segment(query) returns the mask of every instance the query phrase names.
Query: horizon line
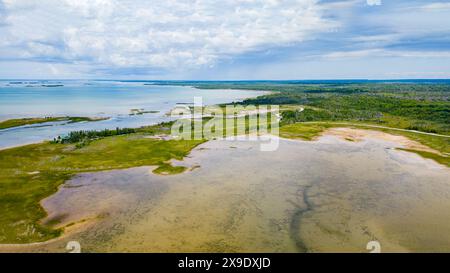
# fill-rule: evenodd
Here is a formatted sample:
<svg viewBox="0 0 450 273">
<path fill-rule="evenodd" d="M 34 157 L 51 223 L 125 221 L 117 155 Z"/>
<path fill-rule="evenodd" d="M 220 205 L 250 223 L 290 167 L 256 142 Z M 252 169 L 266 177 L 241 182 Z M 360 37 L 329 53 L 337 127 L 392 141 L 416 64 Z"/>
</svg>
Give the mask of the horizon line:
<svg viewBox="0 0 450 273">
<path fill-rule="evenodd" d="M 294 81 L 301 82 L 308 81 L 312 82 L 317 81 L 450 81 L 450 78 L 396 78 L 388 79 L 390 78 L 369 79 L 347 78 L 342 78 L 312 79 L 247 79 L 231 80 L 207 79 L 209 80 L 201 79 L 124 79 L 116 78 L 118 79 L 111 78 L 107 79 L 97 78 L 60 78 L 62 79 L 56 78 L 0 78 L 0 81 L 65 81 L 75 81 L 79 80 L 92 81 L 111 81 L 134 82 L 296 82 Z"/>
</svg>

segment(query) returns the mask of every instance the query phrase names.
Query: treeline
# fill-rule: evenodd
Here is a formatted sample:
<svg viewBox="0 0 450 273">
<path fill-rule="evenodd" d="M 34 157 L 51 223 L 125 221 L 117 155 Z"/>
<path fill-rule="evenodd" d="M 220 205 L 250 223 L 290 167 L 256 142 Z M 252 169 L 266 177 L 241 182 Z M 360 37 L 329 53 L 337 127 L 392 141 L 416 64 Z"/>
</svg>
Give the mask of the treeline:
<svg viewBox="0 0 450 273">
<path fill-rule="evenodd" d="M 76 143 L 93 140 L 100 138 L 121 135 L 136 133 L 136 129 L 130 128 L 118 128 L 118 127 L 114 130 L 105 129 L 100 131 L 92 130 L 88 130 L 72 131 L 67 135 L 63 137 L 59 136 L 53 139 L 52 143 L 62 143 L 60 144 Z"/>
<path fill-rule="evenodd" d="M 282 123 L 288 123 L 311 121 L 366 121 L 375 122 L 395 127 L 429 132 L 446 133 L 450 132 L 450 84 L 400 84 L 390 83 L 388 84 L 332 84 L 298 85 L 291 84 L 281 85 L 270 85 L 265 87 L 279 92 L 245 100 L 241 104 L 248 105 L 252 104 L 259 105 L 302 105 L 307 106 L 304 112 L 292 111 L 283 111 Z M 246 87 L 250 89 L 248 84 Z"/>
<path fill-rule="evenodd" d="M 311 100 L 306 104 L 313 106 L 329 110 L 334 112 L 343 109 L 350 109 L 362 111 L 375 111 L 413 119 L 431 121 L 444 124 L 450 124 L 450 103 L 443 101 L 429 101 L 415 100 L 407 98 L 401 98 L 384 95 L 355 95 L 343 96 L 335 95 L 330 97 L 313 100 Z"/>
<path fill-rule="evenodd" d="M 282 117 L 281 124 L 290 124 L 298 122 L 325 121 L 342 121 L 346 120 L 361 121 L 380 121 L 383 116 L 381 112 L 365 110 L 343 109 L 336 109 L 335 111 L 319 110 L 315 110 L 307 108 L 302 111 L 296 111 L 290 110 L 282 112 Z"/>
<path fill-rule="evenodd" d="M 449 99 L 450 84 L 445 84 L 441 83 L 437 84 L 425 83 L 362 83 L 311 83 L 298 83 L 290 82 L 286 83 L 272 82 L 246 82 L 248 83 L 238 82 L 231 83 L 223 82 L 208 82 L 206 83 L 192 83 L 187 85 L 193 85 L 197 88 L 204 89 L 234 89 L 251 90 L 274 91 L 285 93 L 287 92 L 300 93 L 391 93 L 415 97 L 428 97 L 428 98 L 437 96 L 440 99 Z"/>
</svg>

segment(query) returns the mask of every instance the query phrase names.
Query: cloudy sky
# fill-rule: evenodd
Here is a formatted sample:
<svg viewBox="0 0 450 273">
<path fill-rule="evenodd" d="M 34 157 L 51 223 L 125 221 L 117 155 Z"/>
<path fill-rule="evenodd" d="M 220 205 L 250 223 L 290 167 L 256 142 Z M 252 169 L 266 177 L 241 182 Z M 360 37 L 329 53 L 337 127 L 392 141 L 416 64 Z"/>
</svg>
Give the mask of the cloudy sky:
<svg viewBox="0 0 450 273">
<path fill-rule="evenodd" d="M 0 0 L 0 78 L 67 78 L 126 79 L 198 79 L 202 80 L 263 79 L 311 79 L 360 78 L 379 79 L 402 78 L 450 78 L 450 1 L 438 0 L 226 0 L 21 0 Z"/>
</svg>

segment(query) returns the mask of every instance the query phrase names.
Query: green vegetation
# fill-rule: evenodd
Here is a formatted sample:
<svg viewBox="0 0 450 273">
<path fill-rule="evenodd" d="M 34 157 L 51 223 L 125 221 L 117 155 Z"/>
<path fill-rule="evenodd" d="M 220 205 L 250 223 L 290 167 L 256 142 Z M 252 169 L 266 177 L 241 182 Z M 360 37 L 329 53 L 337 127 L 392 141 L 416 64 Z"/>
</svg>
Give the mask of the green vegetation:
<svg viewBox="0 0 450 273">
<path fill-rule="evenodd" d="M 426 151 L 407 149 L 400 149 L 407 151 L 416 153 L 426 158 L 432 159 L 439 163 L 450 167 L 450 138 L 448 137 L 437 136 L 397 130 L 396 129 L 382 128 L 376 128 L 363 123 L 359 124 L 351 124 L 347 123 L 345 124 L 337 122 L 313 122 L 311 123 L 302 123 L 288 124 L 280 127 L 280 135 L 281 137 L 293 139 L 312 140 L 321 135 L 326 129 L 331 128 L 343 127 L 381 131 L 393 135 L 401 135 L 433 149 L 437 151 L 437 153 L 433 153 Z"/>
<path fill-rule="evenodd" d="M 434 153 L 423 151 L 408 149 L 398 148 L 398 150 L 401 150 L 418 154 L 423 157 L 426 158 L 431 159 L 439 163 L 447 166 L 450 167 L 450 160 L 448 157 L 440 156 Z"/>
<path fill-rule="evenodd" d="M 285 138 L 296 139 L 308 140 L 309 141 L 314 139 L 319 136 L 320 136 L 321 133 L 327 129 L 333 127 L 329 124 L 302 124 L 296 123 L 298 124 L 291 124 L 283 126 L 280 127 L 280 136 Z"/>
<path fill-rule="evenodd" d="M 281 92 L 264 96 L 262 98 L 250 99 L 243 102 L 246 104 L 275 104 L 279 103 L 288 104 L 301 104 L 305 106 L 305 110 L 301 112 L 293 110 L 283 111 L 283 123 L 290 123 L 310 121 L 360 121 L 392 127 L 434 133 L 449 134 L 450 130 L 450 102 L 447 97 L 450 92 L 450 86 L 447 92 L 440 91 L 436 94 L 430 91 L 423 91 L 423 94 L 412 96 L 408 93 L 401 93 L 397 94 L 391 93 L 366 92 L 362 93 L 350 93 L 346 92 L 342 93 L 338 89 L 331 93 L 289 92 Z"/>
<path fill-rule="evenodd" d="M 159 113 L 160 111 L 151 110 L 137 109 L 132 109 L 131 108 L 129 116 L 130 114 L 130 116 L 137 115 L 141 115 L 151 113 Z"/>
<path fill-rule="evenodd" d="M 31 118 L 13 119 L 7 120 L 0 122 L 0 129 L 4 129 L 16 127 L 26 125 L 38 124 L 50 122 L 65 121 L 72 123 L 78 122 L 89 121 L 89 122 L 103 120 L 107 118 L 101 118 L 79 117 L 45 117 L 43 118 Z"/>
<path fill-rule="evenodd" d="M 154 165 L 159 166 L 154 172 L 163 174 L 183 172 L 184 167 L 173 167 L 166 163 L 173 159 L 182 160 L 192 149 L 204 141 L 186 140 L 170 140 L 166 141 L 149 138 L 151 135 L 170 131 L 170 122 L 165 124 L 137 129 L 135 133 L 124 135 L 116 135 L 93 140 L 87 145 L 80 147 L 75 143 L 63 144 L 41 143 L 3 150 L 0 150 L 0 167 L 2 171 L 0 175 L 0 210 L 3 214 L 0 218 L 0 243 L 27 243 L 47 240 L 57 236 L 63 231 L 52 227 L 49 223 L 45 225 L 39 222 L 47 215 L 38 202 L 57 191 L 58 187 L 77 173 Z"/>
<path fill-rule="evenodd" d="M 78 173 L 154 165 L 158 167 L 153 171 L 158 174 L 174 174 L 183 172 L 186 168 L 182 166 L 173 166 L 169 163 L 171 159 L 181 160 L 196 146 L 206 140 L 159 140 L 151 136 L 169 134 L 172 122 L 143 128 L 72 132 L 66 136 L 57 138 L 51 142 L 23 146 L 0 151 L 0 210 L 3 214 L 0 218 L 0 243 L 23 243 L 44 241 L 58 236 L 63 230 L 53 228 L 54 223 L 40 223 L 46 214 L 38 202 L 57 191 L 58 186 Z M 312 140 L 328 128 L 337 127 L 351 127 L 381 131 L 396 135 L 402 135 L 438 151 L 434 152 L 405 149 L 450 167 L 450 138 L 431 134 L 421 134 L 409 131 L 401 131 L 396 128 L 449 135 L 450 127 L 450 85 L 438 84 L 340 84 L 250 83 L 199 83 L 193 84 L 200 88 L 240 89 L 278 91 L 270 94 L 247 100 L 237 104 L 248 105 L 275 104 L 280 105 L 281 115 L 280 133 L 282 137 L 307 140 Z M 81 117 L 56 117 L 52 118 L 20 119 L 0 122 L 0 129 L 24 125 L 56 121 L 80 122 L 94 120 Z M 236 125 L 245 128 L 246 133 L 250 131 L 248 119 Z M 192 124 L 192 134 L 196 133 L 194 124 L 208 122 L 210 117 Z M 137 109 L 133 114 L 140 114 L 142 109 Z M 384 128 L 370 126 L 386 126 Z"/>
<path fill-rule="evenodd" d="M 106 120 L 109 118 L 105 117 L 98 117 L 94 118 L 90 117 L 64 117 L 66 121 L 67 120 L 70 122 L 68 123 L 85 122 L 93 122 L 97 121 Z"/>
<path fill-rule="evenodd" d="M 115 136 L 135 133 L 137 129 L 127 128 L 118 128 L 118 127 L 114 130 L 105 129 L 100 131 L 92 130 L 86 131 L 80 130 L 82 131 L 74 131 L 70 132 L 67 136 L 61 137 L 59 136 L 52 141 L 52 143 L 60 143 L 65 144 L 83 142 L 89 141 L 105 137 Z"/>
<path fill-rule="evenodd" d="M 290 113 L 283 113 L 283 123 L 287 124 L 306 121 L 363 121 L 368 123 L 397 128 L 444 134 L 450 134 L 450 84 L 382 83 L 307 83 L 289 82 L 211 82 L 207 83 L 197 82 L 182 82 L 177 84 L 191 85 L 203 89 L 233 89 L 275 91 L 271 94 L 245 100 L 242 104 L 304 105 L 306 111 L 300 112 L 294 110 Z"/>
<path fill-rule="evenodd" d="M 438 151 L 438 153 L 432 153 L 421 151 L 412 151 L 443 164 L 449 166 L 450 138 L 432 134 L 450 135 L 450 84 L 382 83 L 338 83 L 304 83 L 294 82 L 236 82 L 184 83 L 203 89 L 237 89 L 275 91 L 270 94 L 245 100 L 238 104 L 249 105 L 280 105 L 281 116 L 280 133 L 282 137 L 312 140 L 328 128 L 335 127 L 352 127 L 364 129 L 377 130 L 396 135 L 402 135 Z M 431 134 L 419 134 L 411 131 L 418 131 Z M 395 129 L 411 130 L 410 132 Z"/>
<path fill-rule="evenodd" d="M 178 174 L 184 172 L 187 168 L 183 166 L 171 166 L 173 165 L 166 163 L 162 163 L 164 164 L 160 164 L 153 172 L 157 174 L 165 175 L 174 174 Z"/>
<path fill-rule="evenodd" d="M 440 154 L 421 151 L 413 151 L 427 158 L 431 158 L 442 164 L 449 166 L 450 138 L 433 134 L 450 135 L 450 85 L 446 84 L 377 83 L 312 83 L 307 84 L 292 82 L 247 82 L 217 83 L 193 83 L 198 88 L 213 89 L 217 88 L 222 89 L 228 88 L 254 90 L 277 91 L 270 94 L 245 100 L 240 104 L 249 105 L 279 105 L 282 117 L 280 131 L 281 137 L 311 140 L 318 136 L 326 129 L 332 127 L 352 127 L 364 129 L 377 130 L 396 135 L 403 135 L 435 150 Z M 422 134 L 398 130 L 395 129 L 400 129 L 423 132 L 431 134 Z"/>
</svg>

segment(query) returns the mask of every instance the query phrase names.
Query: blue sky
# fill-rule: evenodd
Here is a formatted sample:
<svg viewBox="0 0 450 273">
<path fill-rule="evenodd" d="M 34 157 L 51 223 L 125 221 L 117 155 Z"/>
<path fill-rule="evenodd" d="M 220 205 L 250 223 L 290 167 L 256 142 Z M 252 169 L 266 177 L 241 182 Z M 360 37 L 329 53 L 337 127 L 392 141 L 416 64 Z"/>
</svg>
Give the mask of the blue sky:
<svg viewBox="0 0 450 273">
<path fill-rule="evenodd" d="M 227 1 L 161 0 L 146 1 L 126 0 L 0 0 L 0 78 L 34 78 L 159 79 L 237 80 L 248 79 L 353 79 L 450 78 L 450 1 L 388 0 L 231 0 Z"/>
</svg>

